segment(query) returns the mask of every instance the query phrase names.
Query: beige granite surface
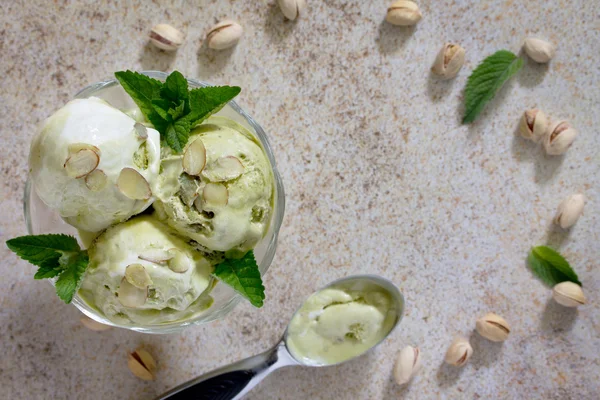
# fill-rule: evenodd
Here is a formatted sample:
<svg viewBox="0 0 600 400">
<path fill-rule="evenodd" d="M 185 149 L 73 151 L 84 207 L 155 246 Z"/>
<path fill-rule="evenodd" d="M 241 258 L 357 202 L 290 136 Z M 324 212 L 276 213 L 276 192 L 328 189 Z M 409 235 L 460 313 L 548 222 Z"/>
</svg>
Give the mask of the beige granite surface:
<svg viewBox="0 0 600 400">
<path fill-rule="evenodd" d="M 0 0 L 0 150 L 1 242 L 25 233 L 21 199 L 26 176 L 28 147 L 36 124 L 86 85 L 123 69 L 174 70 L 218 84 L 236 84 L 244 88 L 238 102 L 264 127 L 271 139 L 287 192 L 287 208 L 276 257 L 265 281 L 267 300 L 262 310 L 243 303 L 224 320 L 171 335 L 153 336 L 116 329 L 101 333 L 90 332 L 79 324 L 80 312 L 58 300 L 49 284 L 32 280 L 34 269 L 0 245 L 0 399 L 146 399 L 213 368 L 262 351 L 276 343 L 293 311 L 309 293 L 331 280 L 353 273 L 376 273 L 392 279 L 404 293 L 407 301 L 406 315 L 398 330 L 373 353 L 345 365 L 323 369 L 291 368 L 277 371 L 246 397 L 250 399 L 597 399 L 600 392 L 600 191 L 600 17 L 597 1 L 419 1 L 424 17 L 416 28 L 396 28 L 383 22 L 388 1 L 310 0 L 305 14 L 296 23 L 285 20 L 272 0 L 121 1 Z M 473 126 L 459 125 L 463 90 L 468 74 L 483 57 L 503 48 L 517 52 L 527 34 L 543 35 L 559 45 L 556 57 L 547 67 L 526 61 L 523 70 L 502 91 Z M 561 249 L 578 272 L 590 302 L 577 310 L 563 308 L 552 301 L 550 290 L 532 276 L 524 262 L 529 246 L 548 243 Z M 571 120 L 581 134 L 565 157 L 546 157 L 540 148 L 514 135 L 522 110 L 536 106 L 553 116 Z M 446 40 L 459 42 L 467 51 L 466 65 L 456 79 L 445 83 L 431 78 L 429 68 L 439 48 Z M 246 30 L 237 48 L 216 53 L 202 46 L 202 38 L 210 25 L 226 17 L 236 18 Z M 410 385 L 398 388 L 390 378 L 397 351 L 406 343 L 421 347 L 425 367 Z M 552 228 L 551 220 L 558 202 L 572 192 L 584 192 L 588 199 L 584 216 L 569 233 Z M 512 334 L 505 344 L 493 344 L 472 333 L 476 317 L 493 309 L 512 323 Z M 187 40 L 175 55 L 157 51 L 146 42 L 150 27 L 165 21 L 186 31 Z M 141 382 L 126 367 L 126 353 L 142 344 L 156 356 L 160 369 L 155 382 Z M 443 365 L 444 351 L 456 333 L 471 337 L 475 355 L 462 370 Z"/>
</svg>

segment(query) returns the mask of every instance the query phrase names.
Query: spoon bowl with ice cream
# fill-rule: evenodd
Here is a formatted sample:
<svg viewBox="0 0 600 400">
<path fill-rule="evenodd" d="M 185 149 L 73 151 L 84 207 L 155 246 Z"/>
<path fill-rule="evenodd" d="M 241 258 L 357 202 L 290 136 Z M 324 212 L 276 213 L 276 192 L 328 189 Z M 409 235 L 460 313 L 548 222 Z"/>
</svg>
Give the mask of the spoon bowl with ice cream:
<svg viewBox="0 0 600 400">
<path fill-rule="evenodd" d="M 397 287 L 390 280 L 374 275 L 355 275 L 334 281 L 311 295 L 294 314 L 280 342 L 268 351 L 215 370 L 185 383 L 160 396 L 157 400 L 170 399 L 240 399 L 268 375 L 277 369 L 287 366 L 309 366 L 313 367 L 330 366 L 345 362 L 358 357 L 376 346 L 388 337 L 401 320 L 404 309 L 404 299 Z"/>
</svg>

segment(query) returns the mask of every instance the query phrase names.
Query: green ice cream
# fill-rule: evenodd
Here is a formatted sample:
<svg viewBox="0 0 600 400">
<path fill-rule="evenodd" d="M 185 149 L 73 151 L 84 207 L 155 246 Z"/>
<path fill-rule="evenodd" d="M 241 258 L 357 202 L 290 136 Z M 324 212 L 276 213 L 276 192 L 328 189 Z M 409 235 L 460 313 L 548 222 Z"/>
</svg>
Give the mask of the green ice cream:
<svg viewBox="0 0 600 400">
<path fill-rule="evenodd" d="M 188 144 L 182 155 L 167 155 L 163 160 L 155 194 L 158 199 L 154 204 L 157 217 L 168 224 L 183 236 L 191 238 L 207 249 L 213 251 L 237 250 L 245 252 L 253 248 L 265 234 L 269 223 L 272 207 L 274 181 L 271 166 L 265 153 L 254 136 L 242 126 L 229 119 L 221 117 L 212 117 L 192 131 Z M 205 148 L 206 162 L 202 172 L 195 176 L 185 173 L 182 163 L 186 149 L 196 140 L 201 140 Z M 207 196 L 207 185 L 219 188 L 223 193 L 223 202 L 210 202 Z"/>
<path fill-rule="evenodd" d="M 311 365 L 329 365 L 347 360 L 363 353 L 380 342 L 394 326 L 396 314 L 393 308 L 394 304 L 391 295 L 380 286 L 367 282 L 354 282 L 331 286 L 310 296 L 293 318 L 288 328 L 286 343 L 293 356 L 298 360 Z"/>
<path fill-rule="evenodd" d="M 210 306 L 214 300 L 208 295 L 214 283 L 210 275 L 213 268 L 212 262 L 178 236 L 167 226 L 149 215 L 141 215 L 123 223 L 113 226 L 96 238 L 88 250 L 90 262 L 79 293 L 89 305 L 98 309 L 109 319 L 118 323 L 130 323 L 148 325 L 175 321 L 190 318 L 197 315 Z"/>
</svg>

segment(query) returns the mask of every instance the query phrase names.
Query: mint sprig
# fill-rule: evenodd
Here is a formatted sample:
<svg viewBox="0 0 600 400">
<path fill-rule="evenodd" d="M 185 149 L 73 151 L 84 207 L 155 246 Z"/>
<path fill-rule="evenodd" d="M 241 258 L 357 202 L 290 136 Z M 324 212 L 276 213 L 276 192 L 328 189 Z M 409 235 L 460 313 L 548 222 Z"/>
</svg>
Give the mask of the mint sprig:
<svg viewBox="0 0 600 400">
<path fill-rule="evenodd" d="M 70 303 L 88 266 L 89 261 L 87 251 L 82 250 L 74 237 L 62 234 L 47 234 L 43 235 L 35 235 L 23 236 L 11 239 L 6 242 L 7 247 L 21 258 L 39 267 L 34 277 L 36 279 L 44 279 L 58 277 L 55 286 L 58 296 L 66 303 Z"/>
<path fill-rule="evenodd" d="M 164 83 L 139 73 L 127 70 L 116 72 L 115 75 L 125 90 L 139 107 L 142 113 L 154 126 L 159 132 L 164 143 L 178 153 L 182 151 L 189 137 L 191 129 L 219 110 L 241 92 L 239 87 L 222 86 L 206 87 L 189 90 L 187 80 L 180 72 L 175 71 L 168 76 Z"/>
<path fill-rule="evenodd" d="M 477 66 L 468 79 L 465 91 L 465 111 L 462 123 L 467 124 L 473 122 L 481 112 L 485 106 L 495 95 L 508 79 L 514 75 L 522 68 L 523 60 L 511 52 L 506 50 L 500 50 L 485 59 Z"/>
<path fill-rule="evenodd" d="M 552 286 L 565 281 L 570 281 L 582 286 L 577 275 L 568 262 L 562 255 L 553 249 L 547 246 L 538 246 L 532 248 L 527 260 L 530 268 L 537 277 L 548 285 Z"/>
<path fill-rule="evenodd" d="M 263 306 L 265 295 L 261 275 L 256 262 L 253 251 L 249 251 L 240 259 L 228 259 L 216 265 L 213 275 L 220 280 L 230 286 L 244 297 L 250 301 L 252 305 L 259 308 Z"/>
</svg>

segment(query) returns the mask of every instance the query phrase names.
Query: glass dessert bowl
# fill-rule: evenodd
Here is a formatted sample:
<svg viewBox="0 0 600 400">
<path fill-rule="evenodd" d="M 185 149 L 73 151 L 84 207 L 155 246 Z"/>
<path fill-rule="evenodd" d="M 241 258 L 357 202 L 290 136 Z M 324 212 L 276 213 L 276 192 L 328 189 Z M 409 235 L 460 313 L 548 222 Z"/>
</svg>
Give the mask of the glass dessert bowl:
<svg viewBox="0 0 600 400">
<path fill-rule="evenodd" d="M 243 298 L 230 287 L 211 277 L 208 283 L 210 301 L 204 301 L 207 308 L 200 307 L 197 311 L 179 318 L 177 312 L 168 318 L 147 319 L 143 322 L 135 322 L 122 319 L 108 318 L 106 314 L 92 304 L 86 295 L 82 296 L 83 290 L 76 294 L 71 302 L 87 316 L 101 323 L 147 333 L 166 333 L 179 331 L 188 326 L 197 325 L 223 317 Z M 261 127 L 234 102 L 230 102 L 208 119 L 217 121 L 221 118 L 231 121 L 242 130 L 249 133 L 264 153 L 272 176 L 273 184 L 270 208 L 263 233 L 252 248 L 261 274 L 265 274 L 271 263 L 275 253 L 278 233 L 283 219 L 285 204 L 283 186 L 267 136 Z M 77 237 L 83 248 L 88 248 L 93 238 L 72 226 L 73 221 L 68 219 L 71 224 L 65 222 L 57 210 L 46 205 L 39 197 L 33 180 L 30 175 L 25 189 L 24 210 L 28 233 L 32 235 L 55 233 L 63 233 Z M 122 110 L 138 110 L 133 100 L 125 91 L 116 79 L 109 79 L 88 86 L 76 95 L 74 99 L 87 99 L 94 96 L 105 101 L 115 108 Z M 155 71 L 141 72 L 147 76 L 162 81 L 168 77 L 166 73 Z M 187 79 L 189 89 L 205 87 L 210 85 L 191 79 Z M 168 207 L 160 207 L 162 212 L 155 212 L 163 217 L 172 210 Z M 114 233 L 114 241 L 119 241 L 119 233 Z M 94 224 L 97 220 L 87 221 L 83 222 Z M 98 244 L 96 253 L 102 251 Z M 134 214 L 144 210 L 139 208 Z M 161 163 L 161 175 L 164 170 Z M 148 229 L 142 227 L 140 232 Z M 116 226 L 128 224 L 124 222 Z M 137 118 L 129 113 L 130 117 Z M 170 277 L 166 282 L 171 282 Z"/>
</svg>

